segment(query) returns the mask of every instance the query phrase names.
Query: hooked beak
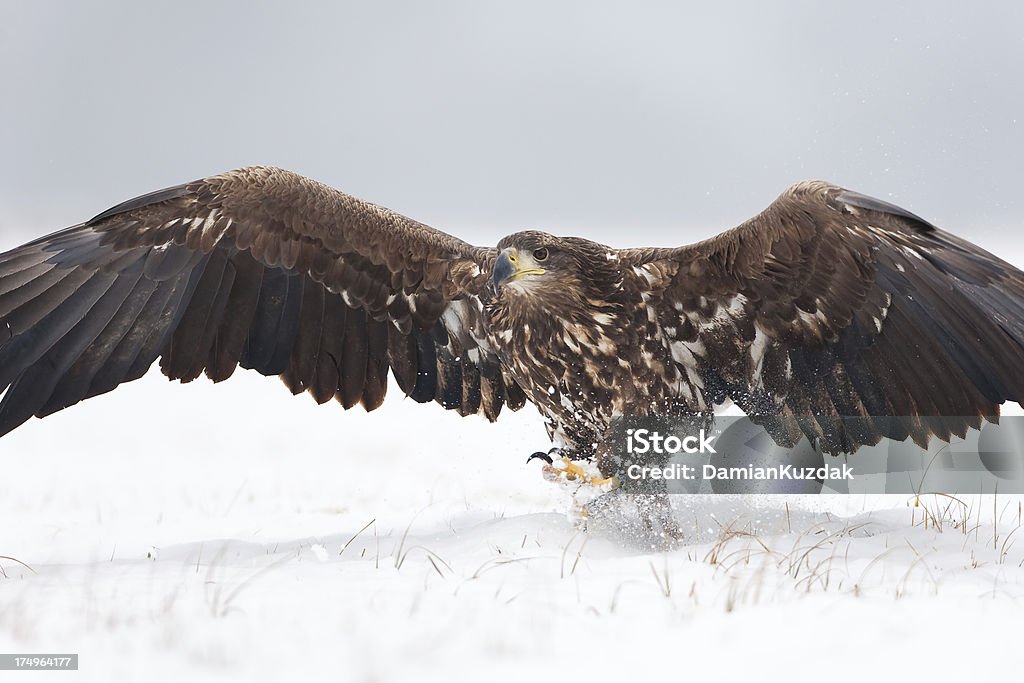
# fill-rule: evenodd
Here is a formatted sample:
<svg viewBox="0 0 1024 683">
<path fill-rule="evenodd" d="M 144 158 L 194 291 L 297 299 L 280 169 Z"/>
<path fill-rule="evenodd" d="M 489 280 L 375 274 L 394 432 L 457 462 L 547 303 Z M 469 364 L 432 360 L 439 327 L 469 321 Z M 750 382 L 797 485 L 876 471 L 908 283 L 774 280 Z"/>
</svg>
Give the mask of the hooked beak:
<svg viewBox="0 0 1024 683">
<path fill-rule="evenodd" d="M 517 249 L 510 247 L 501 251 L 495 263 L 492 275 L 492 284 L 495 292 L 499 291 L 502 285 L 508 282 L 514 281 L 526 275 L 542 275 L 546 270 L 537 267 L 532 258 L 524 259 Z"/>
</svg>

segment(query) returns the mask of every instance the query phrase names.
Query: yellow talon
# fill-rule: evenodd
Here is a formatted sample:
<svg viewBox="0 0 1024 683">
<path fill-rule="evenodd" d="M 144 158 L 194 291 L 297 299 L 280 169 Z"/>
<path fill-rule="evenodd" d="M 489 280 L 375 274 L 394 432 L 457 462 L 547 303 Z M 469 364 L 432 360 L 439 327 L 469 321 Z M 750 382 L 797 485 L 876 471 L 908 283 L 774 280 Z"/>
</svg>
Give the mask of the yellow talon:
<svg viewBox="0 0 1024 683">
<path fill-rule="evenodd" d="M 617 485 L 617 480 L 613 477 L 601 478 L 592 476 L 582 467 L 567 458 L 561 458 L 562 467 L 557 467 L 553 464 L 545 467 L 549 474 L 556 478 L 563 474 L 568 481 L 574 481 L 578 480 L 584 483 L 595 486 L 602 486 L 608 484 Z"/>
</svg>

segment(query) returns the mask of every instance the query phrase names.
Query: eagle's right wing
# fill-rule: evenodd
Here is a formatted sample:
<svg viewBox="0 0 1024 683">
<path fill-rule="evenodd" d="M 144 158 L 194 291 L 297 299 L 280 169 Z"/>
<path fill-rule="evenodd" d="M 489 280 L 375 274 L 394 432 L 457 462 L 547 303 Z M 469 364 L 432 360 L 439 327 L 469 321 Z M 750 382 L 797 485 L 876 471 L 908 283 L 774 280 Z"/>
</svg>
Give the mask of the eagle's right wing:
<svg viewBox="0 0 1024 683">
<path fill-rule="evenodd" d="M 830 452 L 849 452 L 884 437 L 926 443 L 932 434 L 946 439 L 980 423 L 980 416 L 995 416 L 1002 401 L 1024 401 L 1024 274 L 1014 266 L 896 206 L 823 182 L 806 182 L 793 186 L 758 216 L 709 240 L 677 249 L 625 250 L 624 254 L 658 291 L 660 325 L 678 362 L 703 379 L 709 403 L 731 398 L 751 416 L 789 418 L 778 424 L 795 425 Z"/>
<path fill-rule="evenodd" d="M 336 397 L 347 409 L 359 402 L 370 411 L 383 401 L 389 367 L 402 390 L 417 402 L 436 401 L 463 414 L 482 412 L 493 421 L 505 403 L 517 410 L 526 400 L 521 390 L 505 375 L 482 330 L 480 301 L 494 253 L 288 171 L 254 166 L 160 191 L 120 204 L 88 221 L 0 255 L 0 394 L 0 436 L 34 416 L 43 417 L 142 376 L 158 357 L 167 377 L 187 382 L 204 373 L 215 382 L 229 378 L 238 365 L 268 375 L 280 375 L 294 394 L 308 391 L 320 404 Z"/>
</svg>

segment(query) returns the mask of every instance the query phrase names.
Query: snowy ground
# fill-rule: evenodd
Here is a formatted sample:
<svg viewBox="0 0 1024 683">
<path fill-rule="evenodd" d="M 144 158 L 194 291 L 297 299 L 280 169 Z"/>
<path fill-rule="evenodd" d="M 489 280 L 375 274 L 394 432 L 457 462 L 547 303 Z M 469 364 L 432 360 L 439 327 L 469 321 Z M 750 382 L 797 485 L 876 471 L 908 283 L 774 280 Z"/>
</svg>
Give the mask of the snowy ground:
<svg viewBox="0 0 1024 683">
<path fill-rule="evenodd" d="M 529 408 L 494 425 L 391 397 L 382 410 L 370 415 L 292 398 L 275 381 L 241 373 L 224 385 L 169 386 L 158 374 L 44 421 L 32 421 L 0 443 L 0 652 L 80 652 L 78 674 L 5 674 L 2 680 L 249 680 L 302 678 L 352 681 L 516 679 L 570 675 L 581 680 L 653 673 L 689 679 L 738 680 L 776 672 L 787 680 L 970 676 L 974 679 L 1015 670 L 1024 583 L 1021 501 L 1015 498 L 926 499 L 919 508 L 903 497 L 753 498 L 678 498 L 677 512 L 690 537 L 684 548 L 662 554 L 609 535 L 580 535 L 568 517 L 566 492 L 541 480 L 538 463 L 525 464 L 525 455 L 546 445 L 539 418 Z"/>
</svg>

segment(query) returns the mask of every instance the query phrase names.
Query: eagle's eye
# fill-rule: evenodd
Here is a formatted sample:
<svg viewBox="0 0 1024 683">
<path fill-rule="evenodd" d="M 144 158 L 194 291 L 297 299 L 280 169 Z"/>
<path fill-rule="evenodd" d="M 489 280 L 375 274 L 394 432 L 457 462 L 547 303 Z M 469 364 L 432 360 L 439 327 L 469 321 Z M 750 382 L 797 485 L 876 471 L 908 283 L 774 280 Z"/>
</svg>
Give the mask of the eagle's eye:
<svg viewBox="0 0 1024 683">
<path fill-rule="evenodd" d="M 533 251 L 533 257 L 537 262 L 541 262 L 545 261 L 549 257 L 549 253 L 547 248 L 539 248 Z"/>
</svg>

